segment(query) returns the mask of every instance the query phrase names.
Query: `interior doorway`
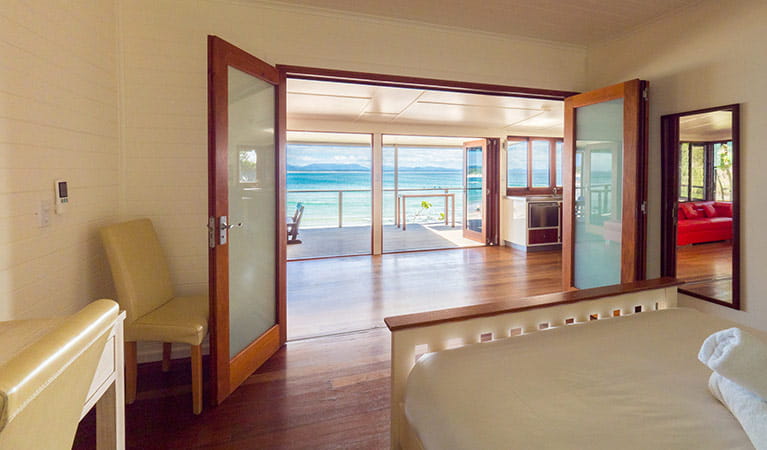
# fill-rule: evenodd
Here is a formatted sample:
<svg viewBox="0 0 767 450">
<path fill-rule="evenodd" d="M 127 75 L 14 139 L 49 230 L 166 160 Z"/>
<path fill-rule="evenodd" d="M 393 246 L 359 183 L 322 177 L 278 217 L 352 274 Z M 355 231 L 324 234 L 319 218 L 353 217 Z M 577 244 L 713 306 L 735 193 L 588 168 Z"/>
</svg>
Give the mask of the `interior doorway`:
<svg viewBox="0 0 767 450">
<path fill-rule="evenodd" d="M 740 253 L 739 212 L 739 143 L 740 105 L 734 104 L 668 115 L 661 117 L 663 182 L 662 193 L 661 275 L 674 276 L 686 282 L 679 290 L 684 294 L 736 309 L 740 308 L 739 257 Z"/>
<path fill-rule="evenodd" d="M 346 135 L 355 134 L 372 137 L 371 170 L 366 164 L 360 171 L 370 171 L 372 181 L 370 198 L 371 226 L 370 256 L 347 258 L 293 259 L 289 265 L 289 289 L 290 340 L 383 326 L 384 316 L 459 305 L 467 300 L 441 294 L 431 299 L 413 286 L 410 295 L 390 284 L 412 278 L 422 287 L 431 282 L 443 283 L 447 273 L 471 273 L 486 270 L 470 264 L 478 255 L 511 264 L 509 271 L 527 269 L 526 264 L 545 264 L 547 268 L 559 267 L 561 252 L 535 252 L 504 247 L 476 254 L 476 247 L 493 246 L 503 242 L 501 188 L 507 186 L 506 143 L 508 136 L 537 136 L 554 141 L 562 139 L 564 93 L 524 90 L 513 93 L 499 86 L 473 85 L 468 89 L 459 83 L 446 86 L 430 80 L 359 78 L 355 74 L 336 77 L 313 69 L 293 75 L 294 68 L 287 68 L 288 134 Z M 319 274 L 322 279 L 346 279 L 330 297 L 318 295 L 309 280 Z M 343 274 L 350 270 L 376 273 L 384 266 L 388 273 L 371 276 L 377 282 L 363 287 Z M 305 246 L 312 232 L 309 207 L 304 205 L 305 234 L 298 236 Z M 461 252 L 426 252 L 422 250 L 463 248 Z M 556 159 L 552 149 L 545 167 L 554 166 Z M 289 212 L 296 209 L 297 198 L 285 208 Z M 332 227 L 346 229 L 346 217 L 341 228 L 337 218 Z M 539 170 L 534 158 L 531 174 Z M 545 171 L 552 178 L 561 171 Z M 334 214 L 342 209 L 334 205 Z M 547 184 L 558 182 L 547 178 Z M 388 292 L 397 292 L 397 299 Z"/>
</svg>

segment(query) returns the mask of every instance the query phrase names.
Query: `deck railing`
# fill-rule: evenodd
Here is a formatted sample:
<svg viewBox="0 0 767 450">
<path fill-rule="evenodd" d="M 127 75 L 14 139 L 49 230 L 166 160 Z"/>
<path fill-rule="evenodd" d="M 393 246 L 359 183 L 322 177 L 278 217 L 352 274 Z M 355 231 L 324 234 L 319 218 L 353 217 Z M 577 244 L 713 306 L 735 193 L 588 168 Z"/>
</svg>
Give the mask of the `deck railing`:
<svg viewBox="0 0 767 450">
<path fill-rule="evenodd" d="M 371 189 L 288 189 L 286 194 L 335 194 L 336 199 L 337 219 L 336 224 L 338 228 L 342 228 L 344 224 L 344 213 L 343 202 L 345 193 L 357 193 L 372 192 Z M 394 203 L 396 203 L 398 195 L 405 193 L 428 192 L 450 193 L 450 191 L 461 192 L 465 191 L 465 187 L 437 187 L 433 188 L 383 188 L 384 196 L 388 193 L 392 193 Z"/>
</svg>

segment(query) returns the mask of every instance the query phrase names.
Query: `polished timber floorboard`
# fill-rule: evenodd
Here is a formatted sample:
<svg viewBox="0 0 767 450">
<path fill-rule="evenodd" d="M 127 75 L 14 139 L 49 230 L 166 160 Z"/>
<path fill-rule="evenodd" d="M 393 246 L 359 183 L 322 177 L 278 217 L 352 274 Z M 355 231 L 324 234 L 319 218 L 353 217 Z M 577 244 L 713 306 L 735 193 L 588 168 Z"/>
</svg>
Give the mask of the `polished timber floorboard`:
<svg viewBox="0 0 767 450">
<path fill-rule="evenodd" d="M 732 243 L 728 241 L 705 243 L 689 245 L 677 248 L 677 278 L 687 281 L 695 281 L 727 278 L 732 276 Z"/>
<path fill-rule="evenodd" d="M 288 339 L 295 339 L 382 327 L 387 316 L 418 312 L 560 291 L 561 287 L 561 253 L 557 251 L 527 253 L 507 247 L 483 247 L 479 248 L 393 254 L 375 257 L 366 256 L 306 261 L 295 261 L 288 263 Z"/>
<path fill-rule="evenodd" d="M 468 249 L 296 262 L 289 263 L 289 331 L 293 339 L 217 408 L 207 406 L 199 417 L 192 415 L 189 360 L 175 360 L 169 373 L 161 373 L 159 362 L 139 366 L 138 396 L 134 404 L 126 406 L 127 448 L 132 449 L 196 448 L 215 449 L 384 449 L 389 447 L 389 332 L 381 326 L 384 316 L 559 291 L 561 278 L 560 252 L 526 253 L 506 248 L 474 248 Z M 91 412 L 80 426 L 74 447 L 79 449 L 95 448 L 95 416 Z M 302 335 L 315 335 L 323 333 L 336 333 L 329 336 L 295 340 Z"/>
</svg>

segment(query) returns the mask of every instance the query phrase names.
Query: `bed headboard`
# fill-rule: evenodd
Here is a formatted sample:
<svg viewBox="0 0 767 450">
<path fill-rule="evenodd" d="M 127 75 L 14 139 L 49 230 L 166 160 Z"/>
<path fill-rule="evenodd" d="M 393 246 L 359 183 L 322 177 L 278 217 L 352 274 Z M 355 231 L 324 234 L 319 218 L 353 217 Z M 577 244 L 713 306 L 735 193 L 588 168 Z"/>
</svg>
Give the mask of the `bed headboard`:
<svg viewBox="0 0 767 450">
<path fill-rule="evenodd" d="M 682 283 L 672 277 L 599 288 L 572 291 L 421 313 L 389 317 L 384 320 L 391 333 L 391 428 L 392 448 L 408 448 L 405 437 L 412 440 L 402 407 L 405 385 L 410 371 L 421 354 L 472 344 L 507 338 L 567 325 L 673 307 L 677 306 L 677 286 Z"/>
</svg>

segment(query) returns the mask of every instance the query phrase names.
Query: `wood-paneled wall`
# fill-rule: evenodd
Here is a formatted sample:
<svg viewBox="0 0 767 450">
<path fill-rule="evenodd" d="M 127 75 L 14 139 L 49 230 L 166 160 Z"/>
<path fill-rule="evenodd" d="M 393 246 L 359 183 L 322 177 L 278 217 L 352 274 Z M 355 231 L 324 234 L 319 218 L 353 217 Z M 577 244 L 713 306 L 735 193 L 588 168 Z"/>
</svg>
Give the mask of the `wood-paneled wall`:
<svg viewBox="0 0 767 450">
<path fill-rule="evenodd" d="M 62 2 L 29 2 L 18 0 L 3 0 L 0 10 L 0 320 L 27 318 L 73 313 L 90 300 L 113 295 L 109 272 L 97 232 L 98 227 L 115 219 L 118 213 L 118 190 L 119 170 L 117 45 L 115 1 L 77 0 Z M 54 183 L 58 178 L 69 181 L 70 202 L 64 215 L 53 213 Z M 41 200 L 51 204 L 50 226 L 40 228 L 37 214 Z"/>
</svg>

